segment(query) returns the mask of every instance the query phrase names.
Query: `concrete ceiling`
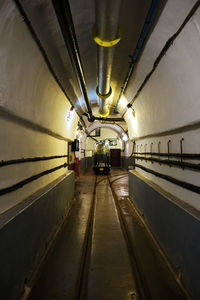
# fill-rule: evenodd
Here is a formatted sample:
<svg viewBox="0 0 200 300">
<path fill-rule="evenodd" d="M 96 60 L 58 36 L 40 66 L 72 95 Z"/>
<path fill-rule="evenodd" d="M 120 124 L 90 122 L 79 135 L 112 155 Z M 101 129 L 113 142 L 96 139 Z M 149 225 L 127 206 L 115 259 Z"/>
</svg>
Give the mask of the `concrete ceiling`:
<svg viewBox="0 0 200 300">
<path fill-rule="evenodd" d="M 79 107 L 79 112 L 81 113 L 86 110 L 83 97 L 79 88 L 61 32 L 58 23 L 52 4 L 50 0 L 36 0 L 32 1 L 26 0 L 21 0 L 20 2 L 25 10 L 39 39 L 45 50 L 51 62 L 56 73 L 67 93 L 70 99 L 75 105 Z M 122 39 L 116 47 L 112 72 L 112 77 L 111 84 L 113 92 L 110 100 L 113 108 L 115 106 L 120 93 L 120 89 L 122 85 L 127 72 L 130 60 L 129 56 L 133 53 L 143 25 L 145 17 L 151 3 L 151 0 L 124 0 L 122 3 L 120 22 L 122 30 Z M 96 94 L 97 78 L 97 48 L 92 37 L 92 28 L 95 23 L 95 17 L 94 0 L 69 0 L 70 4 L 74 23 L 85 76 L 90 102 L 94 115 L 98 116 L 98 99 Z"/>
</svg>

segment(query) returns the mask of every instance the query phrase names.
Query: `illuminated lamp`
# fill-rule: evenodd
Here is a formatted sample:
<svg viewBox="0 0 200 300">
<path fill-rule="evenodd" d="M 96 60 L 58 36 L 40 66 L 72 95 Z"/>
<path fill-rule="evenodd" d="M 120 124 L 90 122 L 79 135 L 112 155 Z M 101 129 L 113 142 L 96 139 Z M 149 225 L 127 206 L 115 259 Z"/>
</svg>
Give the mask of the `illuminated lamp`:
<svg viewBox="0 0 200 300">
<path fill-rule="evenodd" d="M 123 133 L 122 132 L 122 137 L 123 141 L 127 142 L 128 141 L 128 137 L 127 134 Z"/>
<path fill-rule="evenodd" d="M 74 108 L 74 106 L 71 106 L 70 110 L 67 112 L 67 118 L 66 116 L 67 121 L 70 121 L 72 119 L 74 111 L 75 111 Z"/>
</svg>

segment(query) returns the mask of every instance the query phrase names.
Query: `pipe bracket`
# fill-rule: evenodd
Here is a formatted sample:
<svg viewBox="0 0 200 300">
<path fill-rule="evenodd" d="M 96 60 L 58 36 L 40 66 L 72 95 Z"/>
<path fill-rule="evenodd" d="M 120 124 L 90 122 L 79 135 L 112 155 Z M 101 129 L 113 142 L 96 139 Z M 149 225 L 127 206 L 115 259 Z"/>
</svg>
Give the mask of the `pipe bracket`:
<svg viewBox="0 0 200 300">
<path fill-rule="evenodd" d="M 110 86 L 110 89 L 108 93 L 104 95 L 100 94 L 98 90 L 98 85 L 96 89 L 96 94 L 97 94 L 99 98 L 104 99 L 105 99 L 109 98 L 112 93 L 112 89 Z"/>
<path fill-rule="evenodd" d="M 110 114 L 110 110 L 108 109 L 106 113 L 107 114 L 102 114 L 100 111 L 99 109 L 99 113 L 100 117 L 105 118 Z"/>
<path fill-rule="evenodd" d="M 109 41 L 105 41 L 101 39 L 101 38 L 96 35 L 96 26 L 94 25 L 92 30 L 93 38 L 94 42 L 100 46 L 105 47 L 110 47 L 114 46 L 119 43 L 119 42 L 121 39 L 121 30 L 119 27 L 118 33 L 118 37 L 116 39 Z"/>
</svg>

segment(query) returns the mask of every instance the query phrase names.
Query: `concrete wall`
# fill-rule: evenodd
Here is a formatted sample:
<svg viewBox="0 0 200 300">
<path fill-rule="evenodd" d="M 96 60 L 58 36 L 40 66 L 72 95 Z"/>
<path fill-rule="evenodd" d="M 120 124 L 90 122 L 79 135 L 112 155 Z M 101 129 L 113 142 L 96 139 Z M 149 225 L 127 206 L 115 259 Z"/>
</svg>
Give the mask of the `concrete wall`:
<svg viewBox="0 0 200 300">
<path fill-rule="evenodd" d="M 49 70 L 40 52 L 16 6 L 14 1 L 9 0 L 0 2 L 0 89 L 0 161 L 5 161 L 32 158 L 67 155 L 68 149 L 68 142 L 74 139 L 78 118 L 74 110 L 70 118 L 67 118 L 71 105 L 59 87 Z M 44 254 L 59 225 L 68 211 L 74 196 L 74 175 L 64 167 L 50 174 L 45 175 L 27 184 L 15 191 L 0 196 L 0 240 L 1 244 L 0 251 L 0 299 L 20 299 L 26 281 L 30 278 L 31 274 Z M 0 166 L 0 190 L 10 187 L 26 179 L 68 162 L 66 157 L 49 160 L 13 164 L 6 166 Z"/>
<path fill-rule="evenodd" d="M 125 170 L 132 169 L 133 167 L 134 162 L 134 158 L 131 157 L 121 156 L 121 167 L 125 169 Z"/>
<path fill-rule="evenodd" d="M 117 148 L 124 149 L 124 142 L 122 141 L 122 137 L 125 132 L 122 126 L 116 125 L 118 124 L 101 123 L 98 121 L 94 121 L 87 129 L 89 134 L 97 128 L 101 128 L 102 132 L 102 136 L 98 139 L 113 138 L 118 138 L 118 142 L 117 146 L 113 146 L 113 148 Z M 83 158 L 84 156 L 84 150 L 93 150 L 94 142 L 94 140 L 87 138 L 87 134 L 83 132 L 82 132 L 79 137 L 80 145 L 80 157 Z"/>
<path fill-rule="evenodd" d="M 84 156 L 82 159 L 81 157 L 80 164 L 80 171 L 83 172 L 86 170 L 86 159 Z"/>
<path fill-rule="evenodd" d="M 67 155 L 67 142 L 74 139 L 78 118 L 74 110 L 71 120 L 66 119 L 71 106 L 50 72 L 38 47 L 31 35 L 24 21 L 15 5 L 14 1 L 9 0 L 0 2 L 0 70 L 0 160 L 8 160 L 43 156 L 63 155 Z M 68 160 L 65 158 L 58 159 L 0 167 L 0 189 L 6 188 L 34 175 L 62 164 Z M 10 208 L 67 172 L 67 168 L 63 168 L 51 174 L 44 176 L 14 192 L 0 196 L 0 213 Z"/>
<path fill-rule="evenodd" d="M 199 136 L 200 132 L 199 128 L 195 130 L 181 133 L 174 134 L 169 136 L 148 138 L 136 141 L 135 149 L 137 149 L 137 145 L 140 152 L 140 146 L 143 152 L 145 148 L 145 143 L 147 151 L 150 151 L 150 144 L 153 143 L 152 148 L 153 153 L 158 151 L 158 142 L 160 142 L 160 151 L 167 153 L 167 143 L 170 138 L 171 142 L 170 147 L 170 152 L 180 153 L 180 139 L 184 137 L 183 146 L 183 152 L 190 153 L 199 153 L 200 145 Z M 164 189 L 168 191 L 198 209 L 200 209 L 200 198 L 199 194 L 195 193 L 162 179 L 148 173 L 138 168 L 135 168 L 138 172 L 147 178 L 153 181 Z M 178 179 L 199 186 L 199 174 L 198 170 L 195 171 L 187 169 L 183 169 L 174 167 L 170 167 L 166 165 L 160 164 L 155 162 L 136 160 L 136 163 L 140 164 L 148 168 L 167 175 L 174 177 Z M 199 163 L 199 161 L 193 160 L 186 160 L 186 162 Z"/>
<path fill-rule="evenodd" d="M 84 172 L 87 168 L 91 168 L 94 164 L 94 160 L 93 155 L 94 150 L 95 140 L 83 134 L 79 139 L 80 145 L 79 157 L 81 157 L 81 161 L 80 166 L 82 172 Z M 112 139 L 116 139 L 117 141 L 117 145 L 115 146 L 110 146 L 110 149 L 121 149 L 121 154 L 126 156 L 129 152 L 128 150 L 130 142 L 127 143 L 127 150 L 125 144 L 119 136 L 119 135 L 116 131 L 111 128 L 101 128 L 101 133 L 100 137 L 95 137 L 96 140 Z M 124 149 L 126 150 L 124 154 Z"/>
<path fill-rule="evenodd" d="M 0 253 L 0 299 L 20 299 L 24 289 L 24 284 L 29 280 L 32 273 L 44 254 L 52 238 L 55 234 L 58 227 L 62 222 L 70 207 L 74 196 L 74 176 L 73 172 L 69 172 L 67 175 L 63 175 L 55 181 L 14 207 L 1 214 L 0 223 L 0 238 L 1 242 Z"/>
<path fill-rule="evenodd" d="M 124 142 L 123 143 L 123 150 L 121 152 L 121 167 L 127 170 L 133 168 L 134 161 L 133 157 L 130 156 L 132 156 L 133 144 L 129 139 L 128 141 Z"/>
<path fill-rule="evenodd" d="M 86 170 L 88 168 L 92 168 L 94 165 L 94 157 L 92 156 L 88 157 L 86 157 L 85 159 L 86 163 L 85 161 Z"/>
<path fill-rule="evenodd" d="M 160 152 L 167 153 L 167 142 L 171 140 L 169 152 L 180 153 L 180 141 L 183 137 L 183 153 L 200 153 L 200 142 L 199 138 L 200 130 L 199 87 L 200 53 L 200 10 L 199 8 L 162 58 L 157 68 L 133 104 L 135 112 L 135 118 L 129 108 L 125 115 L 129 131 L 129 136 L 135 143 L 135 151 L 142 152 L 158 152 L 158 145 L 160 141 Z M 199 266 L 200 246 L 200 224 L 199 219 L 200 199 L 199 194 L 190 191 L 146 172 L 136 167 L 136 172 L 131 170 L 129 180 L 130 197 L 146 221 L 155 237 L 177 271 L 177 276 L 181 275 L 182 281 L 194 300 L 200 299 L 199 279 L 200 275 Z M 130 102 L 147 75 L 151 70 L 156 59 L 167 41 L 178 29 L 181 25 L 196 1 L 190 0 L 168 0 L 155 28 L 147 42 L 144 50 L 132 76 L 125 94 L 126 101 Z M 191 170 L 172 167 L 154 162 L 136 159 L 136 163 L 148 168 L 186 182 L 199 186 L 199 172 Z M 187 162 L 199 163 L 199 161 L 191 160 Z"/>
<path fill-rule="evenodd" d="M 150 144 L 153 143 L 153 151 L 158 152 L 157 147 L 159 140 L 161 143 L 161 152 L 167 152 L 167 140 L 171 140 L 170 152 L 180 152 L 180 139 L 184 137 L 183 148 L 183 152 L 196 153 L 200 153 L 199 125 L 188 130 L 187 126 L 195 123 L 199 123 L 200 119 L 199 98 L 199 85 L 200 55 L 200 8 L 197 11 L 176 39 L 163 58 L 155 71 L 135 102 L 133 106 L 135 110 L 135 119 L 131 113 L 131 109 L 127 112 L 125 116 L 129 129 L 129 135 L 132 140 L 136 140 L 136 147 L 142 145 L 141 150 L 143 153 L 147 143 L 146 151 L 150 151 Z M 168 0 L 158 22 L 147 43 L 128 86 L 125 96 L 130 101 L 133 97 L 146 76 L 150 71 L 156 58 L 167 41 L 176 31 L 180 26 L 196 1 L 188 0 L 184 1 L 180 0 Z M 199 209 L 200 207 L 199 195 L 178 187 L 173 184 L 137 169 L 137 171 L 158 184 L 168 191 Z M 199 172 L 172 168 L 154 163 L 138 161 L 137 162 L 149 168 L 187 182 L 199 185 Z M 167 131 L 181 128 L 185 126 L 185 130 L 173 134 Z"/>
<path fill-rule="evenodd" d="M 130 197 L 149 226 L 155 237 L 166 254 L 177 272 L 177 276 L 180 276 L 184 285 L 191 295 L 194 300 L 200 299 L 200 288 L 199 284 L 200 270 L 199 266 L 200 248 L 200 215 L 198 211 L 179 199 L 166 192 L 157 185 L 146 179 L 138 173 L 134 171 L 129 171 L 129 187 Z"/>
<path fill-rule="evenodd" d="M 101 124 L 98 122 L 94 122 L 88 129 L 89 133 L 93 132 L 94 128 L 96 128 L 100 127 L 101 129 L 101 135 L 100 137 L 96 137 L 94 138 L 98 140 L 109 139 L 116 139 L 117 141 L 117 145 L 115 146 L 110 146 L 110 149 L 121 149 L 121 166 L 126 169 L 128 169 L 128 165 L 132 165 L 132 159 L 129 159 L 130 154 L 131 156 L 133 144 L 130 140 L 124 141 L 122 137 L 125 133 L 122 127 L 115 124 Z M 96 141 L 89 137 L 88 138 L 86 134 L 82 133 L 79 138 L 80 144 L 80 152 L 79 156 L 81 157 L 81 171 L 85 170 L 86 164 L 91 166 L 91 162 L 87 162 L 87 157 L 90 156 L 91 158 L 94 148 L 95 142 Z M 102 126 L 106 126 L 105 128 Z"/>
<path fill-rule="evenodd" d="M 92 156 L 88 156 L 83 158 L 82 158 L 80 162 L 80 168 L 81 172 L 84 172 L 88 169 L 93 167 L 94 165 L 94 157 Z"/>
<path fill-rule="evenodd" d="M 109 128 L 101 128 L 100 131 L 101 132 L 100 137 L 95 137 L 96 140 L 114 139 L 117 140 L 117 145 L 115 146 L 110 146 L 110 149 L 122 149 L 122 142 L 120 138 L 119 137 L 118 133 L 113 130 Z M 94 149 L 95 140 L 92 139 L 88 137 L 86 140 L 86 150 L 90 150 L 93 151 Z M 95 134 L 93 133 L 95 132 L 91 132 L 91 135 Z"/>
</svg>

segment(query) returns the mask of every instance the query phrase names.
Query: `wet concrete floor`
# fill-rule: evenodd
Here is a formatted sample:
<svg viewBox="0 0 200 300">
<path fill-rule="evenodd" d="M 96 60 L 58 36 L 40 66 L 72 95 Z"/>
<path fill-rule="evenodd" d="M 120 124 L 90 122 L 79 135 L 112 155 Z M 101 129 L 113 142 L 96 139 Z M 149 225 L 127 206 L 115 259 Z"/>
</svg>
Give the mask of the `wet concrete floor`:
<svg viewBox="0 0 200 300">
<path fill-rule="evenodd" d="M 138 216 L 128 198 L 128 173 L 122 170 L 115 170 L 111 173 L 110 180 L 117 204 L 122 210 L 123 219 L 127 227 L 130 245 L 128 245 L 120 220 L 118 216 L 118 212 L 107 176 L 97 176 L 96 194 L 94 208 L 94 216 L 92 224 L 92 234 L 90 240 L 91 244 L 89 254 L 89 263 L 84 267 L 87 268 L 86 277 L 82 286 L 84 289 L 84 299 L 93 300 L 124 300 L 133 299 L 160 300 L 187 299 L 180 287 L 175 280 L 164 259 L 149 236 L 148 232 L 139 220 Z M 88 222 L 95 184 L 95 177 L 91 170 L 79 177 L 76 183 L 76 198 L 70 212 L 47 257 L 41 266 L 28 298 L 30 300 L 67 300 L 80 299 L 79 289 L 81 280 L 80 273 L 83 262 L 83 251 L 85 248 L 85 237 L 88 227 Z M 134 257 L 137 261 L 137 269 L 134 268 L 131 259 L 130 250 L 134 249 Z M 137 271 L 139 270 L 141 282 L 139 286 Z"/>
</svg>

